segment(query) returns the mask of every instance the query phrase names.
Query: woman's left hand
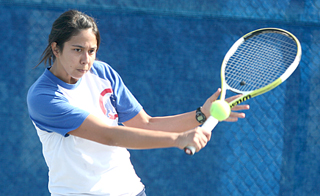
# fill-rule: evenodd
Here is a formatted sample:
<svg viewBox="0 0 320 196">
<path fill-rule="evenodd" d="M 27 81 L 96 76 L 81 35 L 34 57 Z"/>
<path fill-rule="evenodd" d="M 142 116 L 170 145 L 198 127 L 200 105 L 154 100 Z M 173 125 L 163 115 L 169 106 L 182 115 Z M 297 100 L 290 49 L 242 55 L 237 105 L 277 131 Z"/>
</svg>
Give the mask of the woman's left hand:
<svg viewBox="0 0 320 196">
<path fill-rule="evenodd" d="M 231 122 L 235 122 L 240 118 L 245 118 L 245 113 L 241 112 L 235 112 L 238 111 L 243 110 L 247 110 L 249 109 L 249 105 L 245 104 L 243 105 L 237 105 L 233 107 L 230 115 L 225 121 Z M 221 91 L 220 87 L 210 98 L 208 98 L 204 104 L 201 109 L 204 114 L 205 114 L 207 118 L 210 116 L 210 108 L 212 104 L 219 96 L 221 92 Z M 226 99 L 227 102 L 230 102 L 237 98 L 241 96 L 242 95 L 236 95 Z"/>
<path fill-rule="evenodd" d="M 238 105 L 234 106 L 231 110 L 231 114 L 230 115 L 225 121 L 231 122 L 235 122 L 239 119 L 237 118 L 245 118 L 245 113 L 241 112 L 240 113 L 238 112 L 233 112 L 235 111 L 244 110 L 248 110 L 250 108 L 248 104 L 243 104 L 245 105 Z M 242 95 L 236 95 L 231 97 L 230 97 L 225 100 L 228 102 L 228 103 L 241 96 Z"/>
</svg>

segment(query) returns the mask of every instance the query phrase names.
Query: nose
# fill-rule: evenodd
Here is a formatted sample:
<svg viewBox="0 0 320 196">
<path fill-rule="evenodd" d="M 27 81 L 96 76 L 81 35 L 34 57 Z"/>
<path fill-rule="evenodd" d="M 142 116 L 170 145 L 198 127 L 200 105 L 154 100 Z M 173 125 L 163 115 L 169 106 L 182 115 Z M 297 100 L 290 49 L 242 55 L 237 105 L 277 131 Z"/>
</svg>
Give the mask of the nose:
<svg viewBox="0 0 320 196">
<path fill-rule="evenodd" d="M 89 54 L 86 52 L 85 51 L 81 57 L 81 64 L 83 64 L 84 65 L 89 63 Z"/>
</svg>

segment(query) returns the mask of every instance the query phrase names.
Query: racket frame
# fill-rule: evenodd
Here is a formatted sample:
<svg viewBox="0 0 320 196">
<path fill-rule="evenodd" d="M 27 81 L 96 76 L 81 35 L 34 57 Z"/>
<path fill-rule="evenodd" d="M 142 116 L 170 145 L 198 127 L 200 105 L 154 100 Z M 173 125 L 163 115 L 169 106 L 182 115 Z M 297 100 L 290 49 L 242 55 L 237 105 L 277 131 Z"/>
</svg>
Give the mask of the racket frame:
<svg viewBox="0 0 320 196">
<path fill-rule="evenodd" d="M 298 39 L 291 33 L 285 30 L 277 28 L 261 28 L 246 34 L 237 40 L 231 47 L 228 51 L 224 58 L 222 63 L 220 75 L 221 79 L 221 89 L 220 100 L 225 100 L 226 92 L 227 89 L 238 94 L 242 94 L 242 96 L 234 100 L 229 103 L 230 109 L 239 104 L 249 99 L 257 96 L 269 91 L 273 89 L 285 81 L 295 70 L 298 66 L 301 59 L 302 52 L 300 43 Z M 289 37 L 296 43 L 297 47 L 297 53 L 295 58 L 293 62 L 281 76 L 277 79 L 271 83 L 261 88 L 255 90 L 249 91 L 240 91 L 229 86 L 225 81 L 225 68 L 228 61 L 235 52 L 243 42 L 252 37 L 264 33 L 273 32 L 276 31 Z M 201 127 L 207 131 L 212 131 L 219 121 L 210 115 L 206 121 Z M 186 154 L 193 155 L 196 151 L 195 147 L 191 146 L 186 146 L 184 150 Z"/>
<path fill-rule="evenodd" d="M 242 94 L 242 96 L 234 100 L 229 103 L 230 109 L 237 105 L 249 99 L 257 96 L 269 91 L 273 89 L 285 81 L 295 70 L 299 64 L 301 57 L 302 52 L 300 43 L 298 39 L 291 33 L 285 30 L 277 28 L 262 28 L 251 32 L 238 39 L 232 46 L 226 54 L 222 63 L 221 70 L 221 89 L 220 100 L 224 100 L 226 95 L 226 90 L 229 90 L 233 92 L 238 94 Z M 251 91 L 240 91 L 229 86 L 225 81 L 225 68 L 228 62 L 228 61 L 235 52 L 243 42 L 252 37 L 264 33 L 271 33 L 276 31 L 289 37 L 296 43 L 297 47 L 297 52 L 296 57 L 293 62 L 287 70 L 277 79 L 271 83 L 259 89 Z"/>
</svg>

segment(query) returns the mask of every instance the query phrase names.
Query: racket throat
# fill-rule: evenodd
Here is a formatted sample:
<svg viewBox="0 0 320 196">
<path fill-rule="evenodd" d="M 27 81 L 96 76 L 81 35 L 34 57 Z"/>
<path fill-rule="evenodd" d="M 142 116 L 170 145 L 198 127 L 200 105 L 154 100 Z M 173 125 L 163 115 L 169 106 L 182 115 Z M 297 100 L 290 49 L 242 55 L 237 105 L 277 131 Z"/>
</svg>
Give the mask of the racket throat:
<svg viewBox="0 0 320 196">
<path fill-rule="evenodd" d="M 246 95 L 242 97 L 241 97 L 238 99 L 237 99 L 230 103 L 230 108 L 232 108 L 237 105 L 243 102 L 248 100 L 248 99 L 252 98 L 252 95 L 248 94 L 249 95 Z"/>
</svg>

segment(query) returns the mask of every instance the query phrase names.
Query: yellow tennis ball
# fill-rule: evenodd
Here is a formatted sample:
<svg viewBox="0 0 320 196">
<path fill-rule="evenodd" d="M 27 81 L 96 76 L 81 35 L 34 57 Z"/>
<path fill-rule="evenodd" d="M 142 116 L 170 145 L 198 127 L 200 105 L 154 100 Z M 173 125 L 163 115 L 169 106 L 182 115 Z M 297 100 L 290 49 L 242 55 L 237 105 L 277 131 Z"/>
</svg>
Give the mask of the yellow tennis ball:
<svg viewBox="0 0 320 196">
<path fill-rule="evenodd" d="M 223 100 L 216 100 L 216 101 L 212 103 L 210 110 L 210 114 L 216 119 L 220 121 L 222 121 L 226 119 L 230 116 L 231 110 L 230 106 L 229 106 L 228 102 L 227 102 Z"/>
</svg>

